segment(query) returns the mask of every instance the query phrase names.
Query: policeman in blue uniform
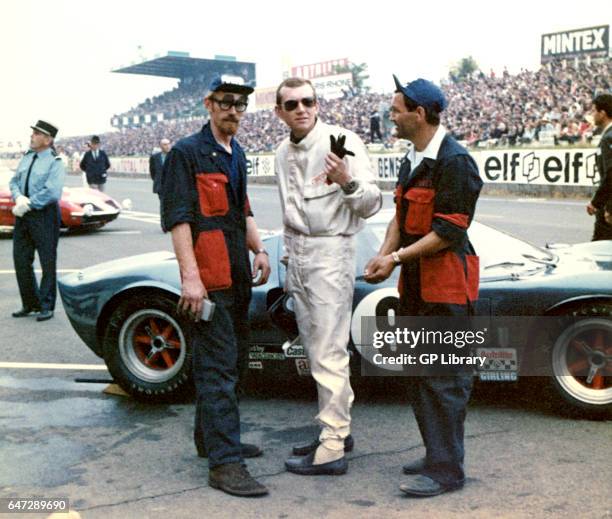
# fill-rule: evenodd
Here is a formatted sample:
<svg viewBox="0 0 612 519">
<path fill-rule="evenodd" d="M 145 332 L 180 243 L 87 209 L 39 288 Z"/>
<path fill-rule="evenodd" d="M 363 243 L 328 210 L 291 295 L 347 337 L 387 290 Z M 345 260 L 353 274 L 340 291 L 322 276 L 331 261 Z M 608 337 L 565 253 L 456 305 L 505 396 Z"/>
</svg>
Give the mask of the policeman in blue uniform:
<svg viewBox="0 0 612 519">
<path fill-rule="evenodd" d="M 25 317 L 38 312 L 37 321 L 44 321 L 52 318 L 56 300 L 56 270 L 57 248 L 61 221 L 59 207 L 65 175 L 64 164 L 53 148 L 53 142 L 58 130 L 55 126 L 40 119 L 32 128 L 30 149 L 21 160 L 10 182 L 11 195 L 15 203 L 12 211 L 16 218 L 13 234 L 13 256 L 17 280 L 22 302 L 22 309 L 11 314 L 16 318 Z M 38 254 L 42 270 L 42 278 L 39 288 L 33 269 L 35 250 Z"/>
<path fill-rule="evenodd" d="M 396 89 L 390 116 L 397 128 L 398 137 L 410 140 L 414 145 L 402 164 L 395 196 L 396 214 L 388 227 L 387 235 L 378 255 L 366 265 L 365 280 L 375 283 L 388 278 L 395 266 L 402 265 L 399 284 L 401 316 L 434 316 L 466 318 L 472 314 L 478 292 L 479 274 L 478 259 L 467 235 L 482 184 L 476 164 L 465 149 L 440 125 L 440 114 L 446 106 L 446 99 L 439 88 L 427 80 L 418 79 L 404 86 L 394 76 Z M 403 467 L 408 478 L 399 489 L 411 496 L 433 496 L 463 487 L 465 479 L 463 467 L 464 453 L 464 422 L 472 385 L 472 374 L 461 370 L 434 369 L 421 369 L 427 375 L 411 377 L 412 406 L 426 449 L 426 457 Z M 457 320 L 445 320 L 451 325 Z"/>
<path fill-rule="evenodd" d="M 258 446 L 240 443 L 240 421 L 236 387 L 248 344 L 248 312 L 253 278 L 259 274 L 258 284 L 265 283 L 270 273 L 268 257 L 258 233 L 247 195 L 246 156 L 235 137 L 242 116 L 248 105 L 248 95 L 254 91 L 252 87 L 233 82 L 230 78 L 217 77 L 213 79 L 204 102 L 211 119 L 198 133 L 179 140 L 170 151 L 164 165 L 162 180 L 162 227 L 171 232 L 181 276 L 181 296 L 178 308 L 190 314 L 194 322 L 188 334 L 193 353 L 193 374 L 197 395 L 194 437 L 198 454 L 209 459 L 209 483 L 212 487 L 237 496 L 254 496 L 267 494 L 268 490 L 251 476 L 242 459 L 262 455 Z M 199 319 L 204 299 L 209 299 L 217 305 L 212 320 L 204 322 Z M 253 274 L 249 263 L 249 249 L 254 253 Z"/>
</svg>

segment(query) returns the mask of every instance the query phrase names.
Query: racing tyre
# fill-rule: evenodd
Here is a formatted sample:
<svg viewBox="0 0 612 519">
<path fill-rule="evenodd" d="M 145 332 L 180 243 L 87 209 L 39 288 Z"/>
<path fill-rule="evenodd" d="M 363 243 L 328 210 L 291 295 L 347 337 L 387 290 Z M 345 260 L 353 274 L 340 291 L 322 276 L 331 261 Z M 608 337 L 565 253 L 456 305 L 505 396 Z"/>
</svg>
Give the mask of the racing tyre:
<svg viewBox="0 0 612 519">
<path fill-rule="evenodd" d="M 121 303 L 112 314 L 105 332 L 103 349 L 105 362 L 116 383 L 127 392 L 139 400 L 157 403 L 177 400 L 193 393 L 193 384 L 191 374 L 191 352 L 190 345 L 186 338 L 186 321 L 176 314 L 176 302 L 165 296 L 156 294 L 135 296 Z"/>
<path fill-rule="evenodd" d="M 551 353 L 552 385 L 562 402 L 571 406 L 568 410 L 573 414 L 597 418 L 604 418 L 612 416 L 612 305 L 600 304 L 580 308 L 572 313 L 572 316 L 580 316 L 581 320 L 571 320 L 560 333 L 552 346 Z"/>
</svg>

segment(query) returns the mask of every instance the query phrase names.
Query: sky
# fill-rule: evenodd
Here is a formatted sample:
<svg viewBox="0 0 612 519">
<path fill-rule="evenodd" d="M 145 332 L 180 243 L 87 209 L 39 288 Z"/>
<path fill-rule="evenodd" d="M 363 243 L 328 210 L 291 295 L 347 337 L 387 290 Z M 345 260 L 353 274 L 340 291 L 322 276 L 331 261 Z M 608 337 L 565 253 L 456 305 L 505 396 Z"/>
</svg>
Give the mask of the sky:
<svg viewBox="0 0 612 519">
<path fill-rule="evenodd" d="M 538 69 L 541 34 L 608 24 L 612 16 L 611 2 L 602 0 L 538 0 L 505 2 L 463 1 L 393 2 L 389 0 L 340 2 L 309 0 L 304 2 L 242 1 L 219 3 L 176 0 L 139 2 L 108 0 L 85 2 L 73 0 L 5 0 L 0 6 L 0 64 L 2 72 L 0 103 L 0 142 L 29 141 L 30 125 L 42 118 L 60 127 L 58 138 L 110 131 L 110 118 L 176 85 L 176 80 L 110 72 L 123 65 L 170 51 L 189 52 L 192 57 L 211 58 L 219 54 L 257 63 L 257 83 L 261 88 L 279 84 L 285 64 L 297 65 L 348 57 L 354 63 L 368 63 L 371 87 L 376 91 L 392 91 L 394 72 L 404 82 L 423 76 L 436 82 L 447 75 L 449 68 L 463 57 L 473 56 L 483 71 Z"/>
</svg>

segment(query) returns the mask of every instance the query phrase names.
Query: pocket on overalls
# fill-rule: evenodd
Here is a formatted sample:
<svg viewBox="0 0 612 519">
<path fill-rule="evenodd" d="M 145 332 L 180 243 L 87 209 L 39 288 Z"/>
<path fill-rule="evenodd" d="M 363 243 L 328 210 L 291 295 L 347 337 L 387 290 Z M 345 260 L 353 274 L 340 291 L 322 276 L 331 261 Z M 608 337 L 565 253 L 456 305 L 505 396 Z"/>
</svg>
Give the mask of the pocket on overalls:
<svg viewBox="0 0 612 519">
<path fill-rule="evenodd" d="M 232 287 L 231 269 L 228 251 L 224 235 L 222 230 L 213 230 L 200 232 L 197 238 L 194 250 L 197 263 L 201 279 L 207 291 L 219 290 Z"/>
<path fill-rule="evenodd" d="M 404 198 L 408 200 L 408 209 L 404 225 L 404 231 L 409 234 L 420 235 L 424 235 L 430 232 L 433 217 L 434 203 L 434 199 L 435 193 L 433 189 L 425 188 L 411 188 L 404 194 Z"/>
<path fill-rule="evenodd" d="M 229 206 L 226 188 L 228 181 L 227 176 L 222 173 L 204 173 L 196 175 L 197 187 L 201 212 L 205 216 L 224 216 L 229 210 Z"/>
<path fill-rule="evenodd" d="M 444 250 L 430 256 L 422 256 L 420 259 L 420 274 L 421 296 L 422 300 L 429 303 L 456 304 L 463 305 L 467 304 L 467 296 L 466 277 L 463 264 L 460 257 L 455 253 L 449 250 Z"/>
</svg>

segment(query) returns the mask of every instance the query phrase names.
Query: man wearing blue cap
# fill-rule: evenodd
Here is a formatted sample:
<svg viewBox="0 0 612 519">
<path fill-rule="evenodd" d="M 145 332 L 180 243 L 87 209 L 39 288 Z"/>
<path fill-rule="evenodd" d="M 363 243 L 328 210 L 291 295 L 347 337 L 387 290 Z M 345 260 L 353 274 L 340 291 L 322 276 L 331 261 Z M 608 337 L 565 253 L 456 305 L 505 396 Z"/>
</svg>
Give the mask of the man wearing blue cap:
<svg viewBox="0 0 612 519">
<path fill-rule="evenodd" d="M 53 148 L 53 142 L 58 130 L 55 126 L 45 121 L 39 120 L 32 128 L 30 149 L 21 160 L 9 185 L 15 205 L 12 210 L 16 218 L 13 234 L 13 255 L 17 279 L 23 307 L 11 315 L 16 318 L 26 317 L 38 311 L 37 321 L 45 321 L 52 318 L 56 300 L 56 264 L 60 225 L 60 214 L 58 202 L 61 198 L 65 173 L 64 164 Z M 33 268 L 34 255 L 38 251 L 42 272 L 40 288 L 37 283 Z"/>
<path fill-rule="evenodd" d="M 397 136 L 411 141 L 413 146 L 402 163 L 395 194 L 396 214 L 388 226 L 387 235 L 378 255 L 369 262 L 364 273 L 366 281 L 376 283 L 388 278 L 397 264 L 401 266 L 399 285 L 400 301 L 399 313 L 403 316 L 437 316 L 460 317 L 472 315 L 478 292 L 479 269 L 477 257 L 467 235 L 482 184 L 475 162 L 440 123 L 440 113 L 446 108 L 446 99 L 439 88 L 427 80 L 418 79 L 404 86 L 394 75 L 396 91 L 391 109 L 391 118 L 397 129 Z M 410 496 L 433 496 L 463 487 L 465 479 L 463 467 L 464 453 L 464 422 L 472 385 L 472 373 L 422 369 L 428 376 L 411 377 L 412 406 L 426 449 L 425 458 L 404 466 L 404 473 L 410 477 L 399 488 Z"/>
<path fill-rule="evenodd" d="M 240 443 L 240 420 L 236 389 L 240 371 L 248 349 L 248 312 L 253 278 L 260 274 L 257 284 L 265 284 L 270 272 L 269 261 L 251 211 L 247 195 L 245 154 L 234 137 L 253 88 L 237 82 L 235 78 L 215 77 L 211 83 L 204 102 L 211 120 L 197 133 L 178 141 L 169 153 L 163 168 L 161 196 L 163 229 L 170 231 L 181 275 L 181 296 L 177 309 L 189 316 L 192 326 L 189 333 L 193 359 L 193 374 L 197 395 L 194 438 L 199 456 L 209 458 L 209 486 L 237 496 L 257 496 L 267 494 L 269 490 L 251 477 L 242 459 L 262 455 L 258 446 Z M 200 320 L 205 299 L 207 308 L 215 304 L 215 312 L 206 321 Z M 249 249 L 254 253 L 253 275 L 249 263 Z"/>
</svg>

